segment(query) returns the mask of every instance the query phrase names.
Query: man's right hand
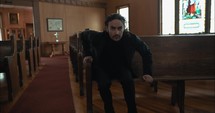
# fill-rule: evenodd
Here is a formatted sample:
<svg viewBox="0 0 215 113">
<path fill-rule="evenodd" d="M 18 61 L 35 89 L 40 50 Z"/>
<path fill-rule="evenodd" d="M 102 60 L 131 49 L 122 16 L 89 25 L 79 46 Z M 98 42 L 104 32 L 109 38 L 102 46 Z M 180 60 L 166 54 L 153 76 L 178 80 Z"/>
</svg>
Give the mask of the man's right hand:
<svg viewBox="0 0 215 113">
<path fill-rule="evenodd" d="M 93 60 L 92 56 L 86 56 L 85 58 L 84 56 L 83 62 L 84 64 L 89 63 L 91 63 Z"/>
</svg>

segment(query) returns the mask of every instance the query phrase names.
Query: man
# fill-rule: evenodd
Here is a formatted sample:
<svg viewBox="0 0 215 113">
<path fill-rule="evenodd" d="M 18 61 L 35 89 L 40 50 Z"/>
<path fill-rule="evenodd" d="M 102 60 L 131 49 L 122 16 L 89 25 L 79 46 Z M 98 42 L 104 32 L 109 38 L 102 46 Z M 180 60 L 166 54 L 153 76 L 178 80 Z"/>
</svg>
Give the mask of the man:
<svg viewBox="0 0 215 113">
<path fill-rule="evenodd" d="M 112 102 L 112 95 L 110 90 L 111 82 L 114 79 L 119 80 L 122 86 L 126 103 L 128 108 L 128 113 L 137 113 L 136 105 L 135 100 L 135 88 L 133 79 L 133 75 L 131 65 L 132 57 L 137 50 L 143 58 L 144 67 L 143 80 L 151 83 L 154 79 L 151 77 L 152 71 L 151 72 L 152 59 L 150 51 L 146 44 L 140 40 L 137 36 L 125 30 L 125 18 L 118 14 L 112 14 L 106 18 L 105 25 L 105 32 L 99 32 L 88 30 L 81 33 L 82 45 L 83 43 L 84 57 L 85 55 L 83 62 L 86 63 L 90 61 L 92 62 L 92 69 L 93 77 L 97 82 L 99 91 L 104 104 L 105 113 L 115 113 Z"/>
</svg>

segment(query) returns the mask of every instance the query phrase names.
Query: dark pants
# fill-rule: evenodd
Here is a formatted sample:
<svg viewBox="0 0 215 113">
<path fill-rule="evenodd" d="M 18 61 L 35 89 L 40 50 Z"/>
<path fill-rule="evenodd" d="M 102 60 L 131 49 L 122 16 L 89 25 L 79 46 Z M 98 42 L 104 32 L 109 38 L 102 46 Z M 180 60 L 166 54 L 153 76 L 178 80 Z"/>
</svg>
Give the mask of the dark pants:
<svg viewBox="0 0 215 113">
<path fill-rule="evenodd" d="M 120 69 L 116 72 L 109 72 L 108 74 L 106 70 L 106 72 L 100 68 L 101 69 L 96 68 L 98 69 L 95 72 L 96 76 L 95 78 L 97 82 L 100 95 L 104 103 L 104 105 L 105 113 L 115 113 L 114 110 L 112 102 L 112 95 L 110 89 L 111 84 L 111 80 L 115 79 L 120 81 L 120 82 L 122 86 L 125 99 L 125 100 L 127 104 L 128 109 L 128 113 L 137 113 L 135 98 L 135 88 L 133 78 L 131 72 L 127 69 Z"/>
</svg>

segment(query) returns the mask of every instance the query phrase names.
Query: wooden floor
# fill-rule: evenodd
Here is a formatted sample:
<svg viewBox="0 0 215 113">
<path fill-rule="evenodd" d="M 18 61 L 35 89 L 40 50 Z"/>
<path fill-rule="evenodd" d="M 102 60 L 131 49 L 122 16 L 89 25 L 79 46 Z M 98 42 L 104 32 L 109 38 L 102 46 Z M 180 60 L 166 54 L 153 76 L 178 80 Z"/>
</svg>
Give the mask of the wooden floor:
<svg viewBox="0 0 215 113">
<path fill-rule="evenodd" d="M 152 89 L 149 84 L 141 81 L 136 81 L 136 98 L 138 113 L 179 113 L 179 110 L 177 106 L 172 106 L 170 103 L 171 91 L 171 87 L 167 84 L 160 82 L 158 84 L 159 88 L 157 93 L 155 93 Z M 199 81 L 201 80 L 197 80 L 193 81 L 186 81 L 185 83 L 186 87 L 185 102 L 185 113 L 215 113 L 215 81 L 213 80 L 205 80 Z M 79 86 L 77 82 L 75 82 L 75 76 L 73 75 L 73 71 L 71 67 L 70 68 L 70 73 L 71 85 L 73 93 L 74 101 L 75 105 L 76 113 L 86 113 L 86 100 L 85 96 L 80 96 L 79 93 Z M 111 89 L 113 97 L 113 102 L 115 110 L 116 113 L 127 113 L 126 108 L 127 110 L 126 105 L 124 99 L 121 86 L 118 82 L 113 82 Z M 95 82 L 93 84 L 93 105 L 94 113 L 104 113 L 103 107 L 103 103 L 101 99 L 97 90 L 97 86 Z"/>
<path fill-rule="evenodd" d="M 14 98 L 13 101 L 9 102 L 6 100 L 8 99 L 7 94 L 8 93 L 6 88 L 5 90 L 2 91 L 4 92 L 1 92 L 0 97 L 0 101 L 1 99 L 0 103 L 2 104 L 0 107 L 0 113 L 8 113 L 11 109 L 13 106 L 14 105 L 15 105 L 18 100 L 22 95 L 24 92 L 26 88 L 28 88 L 29 85 L 35 77 L 35 76 L 39 71 L 40 70 L 42 69 L 44 64 L 41 64 L 41 65 L 37 71 L 35 72 L 34 72 L 32 76 L 28 78 L 29 79 L 24 82 L 26 82 L 24 86 L 21 87 L 17 94 Z M 0 81 L 0 85 L 2 85 L 2 83 L 5 88 L 6 81 L 5 80 L 7 79 L 2 78 Z M 3 75 L 2 72 L 1 75 Z M 6 87 L 7 89 L 7 85 Z"/>
</svg>

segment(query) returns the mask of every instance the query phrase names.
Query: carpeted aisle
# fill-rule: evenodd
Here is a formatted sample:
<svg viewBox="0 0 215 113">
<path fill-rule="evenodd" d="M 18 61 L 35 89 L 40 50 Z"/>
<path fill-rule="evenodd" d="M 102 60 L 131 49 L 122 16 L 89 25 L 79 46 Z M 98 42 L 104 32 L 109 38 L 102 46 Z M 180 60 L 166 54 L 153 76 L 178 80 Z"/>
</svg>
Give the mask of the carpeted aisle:
<svg viewBox="0 0 215 113">
<path fill-rule="evenodd" d="M 42 63 L 46 64 L 38 73 L 35 77 L 34 79 L 29 85 L 17 102 L 12 108 L 10 112 L 11 113 L 75 113 L 75 111 L 73 101 L 72 93 L 69 76 L 68 57 L 69 56 L 56 56 L 52 58 L 42 58 Z"/>
</svg>

